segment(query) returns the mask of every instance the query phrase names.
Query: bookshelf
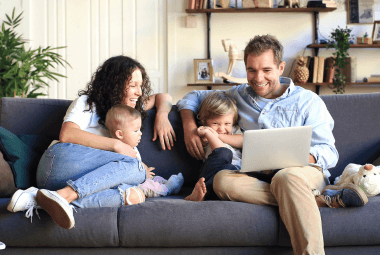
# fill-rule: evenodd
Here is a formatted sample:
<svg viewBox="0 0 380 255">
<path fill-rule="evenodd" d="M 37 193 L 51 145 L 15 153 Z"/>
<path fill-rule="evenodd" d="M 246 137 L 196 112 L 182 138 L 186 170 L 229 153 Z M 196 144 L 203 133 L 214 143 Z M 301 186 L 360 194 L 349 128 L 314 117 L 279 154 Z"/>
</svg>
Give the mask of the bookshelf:
<svg viewBox="0 0 380 255">
<path fill-rule="evenodd" d="M 350 48 L 380 48 L 380 44 L 350 44 Z M 308 48 L 326 48 L 326 44 L 311 44 L 306 47 Z"/>
<path fill-rule="evenodd" d="M 224 15 L 231 13 L 286 13 L 314 13 L 314 39 L 317 40 L 318 38 L 318 21 L 320 12 L 331 12 L 336 10 L 338 8 L 249 8 L 243 9 L 229 8 L 224 9 L 186 9 L 186 13 L 192 14 L 197 13 L 203 13 L 207 15 L 207 58 L 211 60 L 210 43 L 210 22 L 212 13 Z M 187 86 L 207 86 L 207 90 L 211 90 L 213 86 L 233 86 L 239 84 L 229 83 L 204 83 L 200 84 L 187 84 Z M 310 44 L 306 47 L 315 48 L 315 54 L 317 57 L 319 48 L 325 47 L 325 45 Z M 323 86 L 323 84 L 308 84 L 316 86 L 317 95 L 319 92 L 319 86 Z"/>
</svg>

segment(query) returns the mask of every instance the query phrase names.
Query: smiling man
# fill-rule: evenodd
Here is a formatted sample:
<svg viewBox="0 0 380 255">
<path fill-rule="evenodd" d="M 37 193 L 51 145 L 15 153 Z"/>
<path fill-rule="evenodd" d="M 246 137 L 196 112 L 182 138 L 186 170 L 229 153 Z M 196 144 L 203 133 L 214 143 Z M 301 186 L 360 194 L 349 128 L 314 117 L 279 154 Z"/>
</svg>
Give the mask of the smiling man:
<svg viewBox="0 0 380 255">
<path fill-rule="evenodd" d="M 309 166 L 297 167 L 268 171 L 268 177 L 242 173 L 238 171 L 226 170 L 219 172 L 214 179 L 213 188 L 219 199 L 265 205 L 278 206 L 280 215 L 290 235 L 294 254 L 324 254 L 324 248 L 321 219 L 318 207 L 327 206 L 332 207 L 363 206 L 368 200 L 360 188 L 328 186 L 329 169 L 335 166 L 338 160 L 338 153 L 335 147 L 335 140 L 332 133 L 334 122 L 324 103 L 320 97 L 311 91 L 294 85 L 290 78 L 280 77 L 283 73 L 285 66 L 283 59 L 283 47 L 275 37 L 268 35 L 254 37 L 246 46 L 244 54 L 248 83 L 233 87 L 225 91 L 236 100 L 239 114 L 239 125 L 242 130 L 263 129 L 311 125 L 313 129 L 309 158 Z M 204 155 L 201 141 L 196 132 L 197 127 L 195 117 L 202 100 L 210 91 L 192 91 L 177 103 L 183 122 L 185 144 L 188 151 L 194 158 L 201 159 Z M 225 143 L 232 145 L 234 141 L 233 135 L 225 135 L 220 134 L 219 138 Z M 321 190 L 323 195 L 318 195 Z"/>
</svg>

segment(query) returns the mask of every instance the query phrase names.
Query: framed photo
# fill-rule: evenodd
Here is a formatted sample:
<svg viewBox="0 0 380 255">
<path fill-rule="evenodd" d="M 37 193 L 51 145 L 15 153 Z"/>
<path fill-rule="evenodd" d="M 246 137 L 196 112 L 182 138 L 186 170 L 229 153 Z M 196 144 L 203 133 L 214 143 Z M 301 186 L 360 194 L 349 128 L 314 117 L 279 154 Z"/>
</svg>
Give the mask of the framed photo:
<svg viewBox="0 0 380 255">
<path fill-rule="evenodd" d="M 380 44 L 380 21 L 375 21 L 373 27 L 372 40 L 373 44 Z"/>
<path fill-rule="evenodd" d="M 348 0 L 348 16 L 347 14 L 349 24 L 366 24 L 373 23 L 374 21 L 374 0 Z"/>
<path fill-rule="evenodd" d="M 194 59 L 194 67 L 195 83 L 214 83 L 214 74 L 213 70 L 212 61 L 211 59 Z"/>
</svg>

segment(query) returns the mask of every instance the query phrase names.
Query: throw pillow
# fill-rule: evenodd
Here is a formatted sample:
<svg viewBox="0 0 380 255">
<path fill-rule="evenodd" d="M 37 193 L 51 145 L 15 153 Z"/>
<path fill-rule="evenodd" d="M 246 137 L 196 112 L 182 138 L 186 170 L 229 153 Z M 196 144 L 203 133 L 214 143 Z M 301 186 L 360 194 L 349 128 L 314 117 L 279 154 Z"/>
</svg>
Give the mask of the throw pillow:
<svg viewBox="0 0 380 255">
<path fill-rule="evenodd" d="M 3 154 L 4 158 L 8 163 L 13 172 L 15 180 L 16 187 L 20 189 L 24 189 L 35 185 L 36 173 L 37 167 L 39 162 L 40 156 L 36 153 L 15 135 L 13 133 L 2 127 L 0 127 L 0 152 Z"/>
<path fill-rule="evenodd" d="M 0 153 L 0 198 L 8 198 L 12 196 L 16 190 L 15 182 L 14 179 L 12 171 L 9 165 L 5 160 L 2 153 Z"/>
</svg>

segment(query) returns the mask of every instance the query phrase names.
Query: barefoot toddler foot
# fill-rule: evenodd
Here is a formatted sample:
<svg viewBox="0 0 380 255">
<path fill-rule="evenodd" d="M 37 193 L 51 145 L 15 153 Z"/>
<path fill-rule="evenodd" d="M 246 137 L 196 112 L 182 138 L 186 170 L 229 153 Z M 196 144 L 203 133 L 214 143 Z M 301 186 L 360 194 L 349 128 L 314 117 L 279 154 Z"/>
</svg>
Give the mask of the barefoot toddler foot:
<svg viewBox="0 0 380 255">
<path fill-rule="evenodd" d="M 207 192 L 206 186 L 205 183 L 205 177 L 204 179 L 203 177 L 199 179 L 194 188 L 191 194 L 185 198 L 185 200 L 192 201 L 203 201 L 205 196 Z"/>
</svg>

